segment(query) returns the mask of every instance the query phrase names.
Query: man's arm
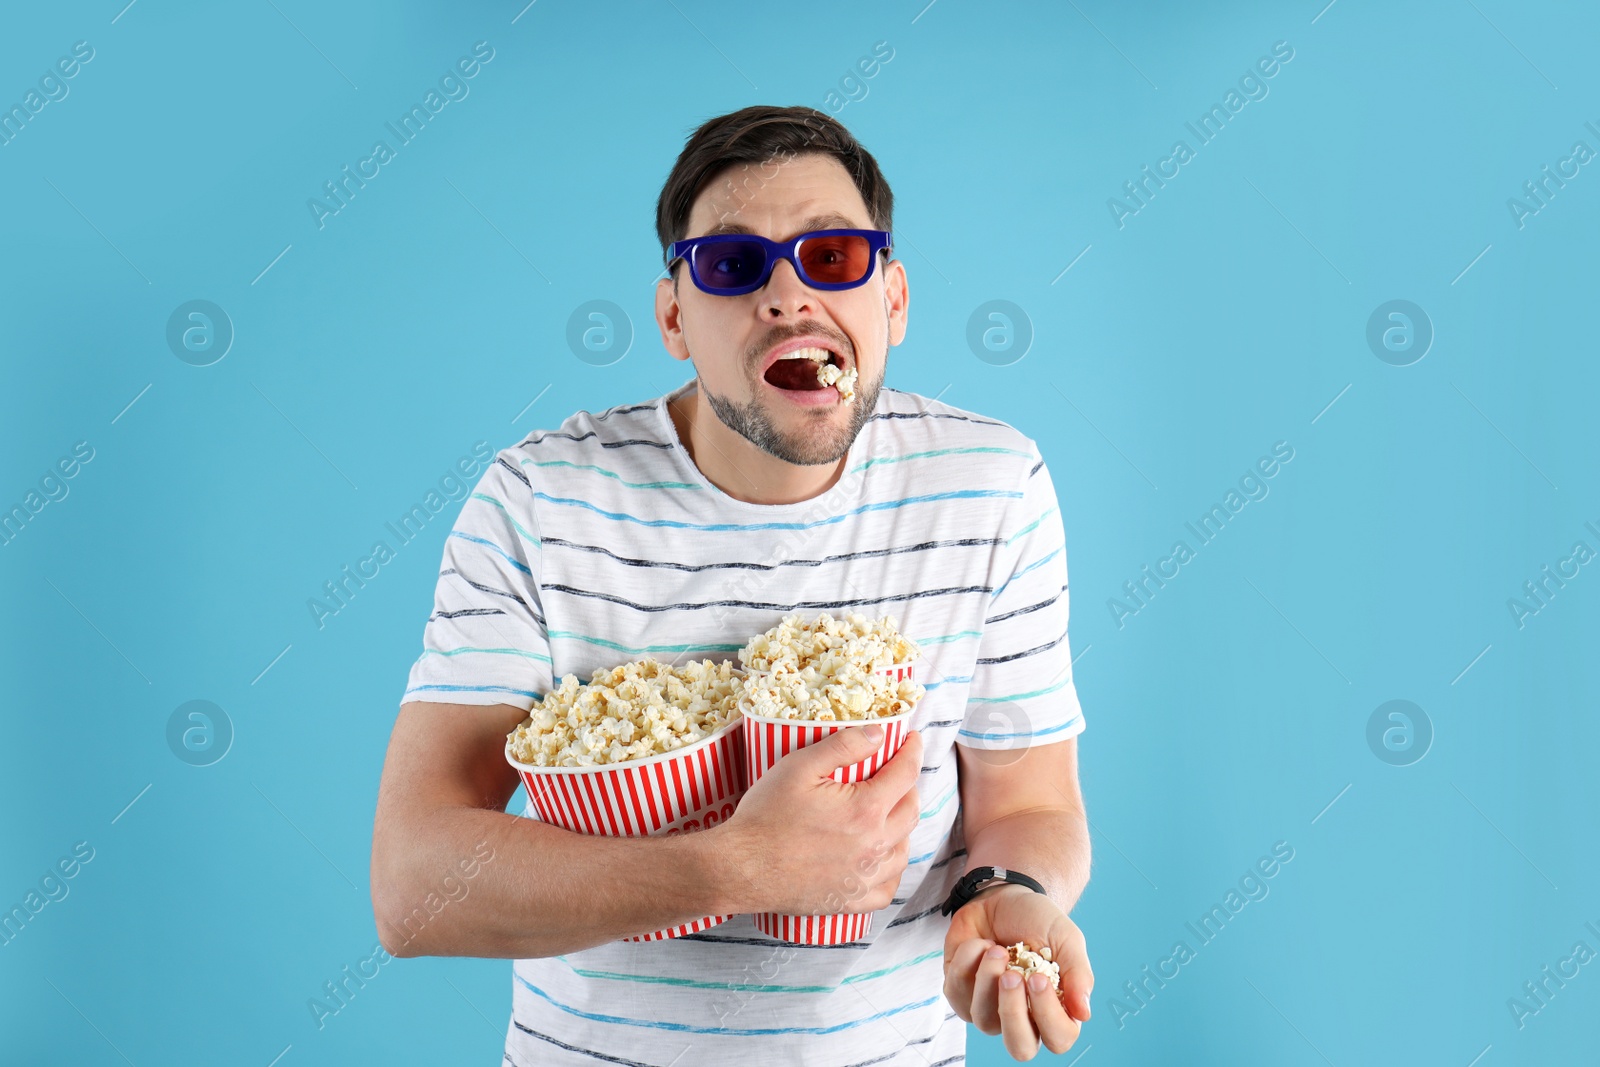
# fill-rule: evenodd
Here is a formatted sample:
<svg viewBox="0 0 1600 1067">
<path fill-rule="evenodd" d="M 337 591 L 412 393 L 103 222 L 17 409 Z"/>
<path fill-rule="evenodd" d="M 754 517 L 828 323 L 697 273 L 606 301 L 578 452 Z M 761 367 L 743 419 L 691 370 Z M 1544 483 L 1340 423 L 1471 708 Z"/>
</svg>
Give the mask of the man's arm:
<svg viewBox="0 0 1600 1067">
<path fill-rule="evenodd" d="M 1042 1043 L 1052 1052 L 1064 1052 L 1079 1036 L 1079 1025 L 1089 1018 L 1093 978 L 1082 933 L 1068 915 L 1089 879 L 1090 839 L 1077 778 L 1077 735 L 1085 727 L 1073 676 L 1068 636 L 1069 606 L 1064 526 L 1048 465 L 1031 440 L 1017 495 L 1000 525 L 1001 545 L 990 564 L 991 594 L 969 690 L 968 709 L 956 741 L 967 869 L 990 865 L 1021 871 L 1041 881 L 1045 895 L 1012 883 L 986 889 L 952 915 L 945 948 L 945 995 L 958 1014 L 988 1034 L 1001 1034 L 1013 1058 L 1029 1059 Z M 1040 974 L 1023 983 L 1007 965 L 1007 947 L 1022 940 L 1037 950 L 1048 944 L 1060 969 L 1059 998 Z"/>
<path fill-rule="evenodd" d="M 1027 457 L 1018 469 L 1017 495 L 998 530 L 1004 544 L 991 563 L 990 582 L 995 588 L 986 611 L 965 720 L 956 740 L 968 868 L 990 864 L 1029 873 L 1046 885 L 1052 900 L 1065 912 L 1071 909 L 1089 879 L 1089 838 L 1078 781 L 1076 736 L 1084 726 L 1074 681 L 1068 636 L 1069 606 L 1065 537 L 1061 510 L 1048 464 L 1030 439 Z"/>
<path fill-rule="evenodd" d="M 525 716 L 518 707 L 404 703 L 390 741 L 376 810 L 371 873 L 373 903 L 382 945 L 394 956 L 444 955 L 531 959 L 569 952 L 715 915 L 770 911 L 812 915 L 832 910 L 873 911 L 888 906 L 908 864 L 909 836 L 919 823 L 917 782 L 923 751 L 920 733 L 910 733 L 899 751 L 868 781 L 846 785 L 831 779 L 833 769 L 866 759 L 880 744 L 871 727 L 843 730 L 786 756 L 745 793 L 730 820 L 692 833 L 646 837 L 589 837 L 503 811 L 520 780 L 503 756 L 506 736 Z"/>
<path fill-rule="evenodd" d="M 520 780 L 502 756 L 506 736 L 527 714 L 511 705 L 458 705 L 415 702 L 403 705 L 393 731 L 381 781 L 374 829 L 371 879 L 373 904 L 382 945 L 394 956 L 451 955 L 502 958 L 538 958 L 569 952 L 712 915 L 733 913 L 748 889 L 736 868 L 723 861 L 714 830 L 650 838 L 592 838 L 503 811 Z"/>
<path fill-rule="evenodd" d="M 957 743 L 968 868 L 991 865 L 1028 873 L 1045 885 L 1047 896 L 1010 882 L 984 889 L 953 914 L 945 948 L 945 995 L 959 1015 L 987 1034 L 1002 1034 L 1006 1048 L 1017 1059 L 1031 1059 L 1042 1043 L 1050 1052 L 1063 1053 L 1078 1039 L 1081 1023 L 1089 1018 L 1093 977 L 1081 931 L 1067 916 L 1089 879 L 1090 841 L 1076 774 L 1076 739 L 1018 749 L 975 749 Z M 1059 995 L 1037 974 L 1025 986 L 1008 966 L 1006 946 L 1021 940 L 1036 949 L 1049 945 L 1060 968 Z"/>
<path fill-rule="evenodd" d="M 1019 749 L 975 749 L 956 743 L 963 823 L 967 846 L 966 869 L 987 865 L 1017 870 L 1039 879 L 1062 911 L 1069 912 L 1088 883 L 1090 872 L 1090 837 L 1078 778 L 1076 737 L 1065 741 Z"/>
</svg>

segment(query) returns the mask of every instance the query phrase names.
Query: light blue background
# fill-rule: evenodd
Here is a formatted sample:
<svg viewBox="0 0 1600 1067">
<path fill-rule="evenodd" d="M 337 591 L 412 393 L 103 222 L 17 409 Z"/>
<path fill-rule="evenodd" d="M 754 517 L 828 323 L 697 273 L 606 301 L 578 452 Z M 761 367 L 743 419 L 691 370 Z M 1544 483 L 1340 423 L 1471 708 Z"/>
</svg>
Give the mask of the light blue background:
<svg viewBox="0 0 1600 1067">
<path fill-rule="evenodd" d="M 1600 964 L 1589 964 L 1519 1030 L 1506 1003 L 1600 924 L 1595 647 L 1600 568 L 1590 564 L 1519 630 L 1505 603 L 1600 524 L 1594 324 L 1600 165 L 1589 165 L 1519 230 L 1505 203 L 1600 123 L 1593 6 L 1477 0 L 1406 4 L 1004 5 L 919 0 L 777 9 L 693 2 L 571 3 L 404 4 L 96 2 L 13 8 L 0 35 L 0 102 L 9 107 L 78 39 L 96 55 L 0 154 L 0 350 L 4 357 L 0 505 L 9 510 L 80 439 L 96 456 L 0 555 L 3 591 L 0 904 L 9 909 L 78 840 L 96 856 L 0 955 L 0 1057 L 7 1063 L 497 1063 L 509 1006 L 509 963 L 435 959 L 394 962 L 319 1032 L 305 1003 L 376 942 L 366 874 L 382 752 L 430 601 L 447 517 L 438 518 L 320 631 L 305 604 L 480 439 L 499 449 L 578 410 L 650 398 L 683 381 L 652 323 L 653 201 L 688 130 L 707 117 L 755 102 L 816 105 L 880 39 L 895 55 L 839 115 L 881 161 L 897 196 L 896 230 L 912 283 L 911 325 L 888 382 L 1009 421 L 1040 442 L 1059 488 L 1067 532 L 1095 875 L 1077 910 L 1098 979 L 1081 1064 L 1542 1064 L 1592 1062 L 1600 1032 Z M 321 231 L 305 204 L 480 39 L 496 58 Z M 1105 605 L 1281 439 L 1295 458 L 1149 605 L 1119 628 Z M 1105 203 L 1170 145 L 1280 39 L 1295 58 L 1121 230 Z M 1295 858 L 1165 989 L 1119 1028 L 1112 1000 L 1280 840 Z M 201 769 L 176 760 L 163 734 L 173 709 L 194 698 L 222 705 L 237 732 L 226 758 Z M 1405 368 L 1379 361 L 1364 340 L 1368 315 L 1391 298 L 1417 302 L 1437 332 L 1427 357 Z M 237 333 L 226 359 L 194 368 L 167 349 L 167 317 L 192 298 L 222 305 Z M 620 363 L 591 367 L 565 345 L 568 314 L 595 298 L 626 308 L 636 339 Z M 1391 767 L 1367 747 L 1367 718 L 1391 698 L 1417 702 L 1436 734 L 1420 763 Z M 994 367 L 966 346 L 967 317 L 991 298 L 1018 303 L 1035 333 L 1025 359 Z M 971 1063 L 1010 1063 L 998 1041 L 971 1030 Z"/>
</svg>

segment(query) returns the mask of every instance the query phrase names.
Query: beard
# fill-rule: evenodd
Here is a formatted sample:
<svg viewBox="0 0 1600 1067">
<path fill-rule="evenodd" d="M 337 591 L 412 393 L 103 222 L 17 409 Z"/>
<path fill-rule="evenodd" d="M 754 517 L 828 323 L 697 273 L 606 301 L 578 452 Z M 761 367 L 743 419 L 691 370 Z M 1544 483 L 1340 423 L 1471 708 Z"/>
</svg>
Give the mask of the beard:
<svg viewBox="0 0 1600 1067">
<path fill-rule="evenodd" d="M 847 452 L 875 409 L 884 376 L 882 372 L 871 382 L 859 381 L 849 418 L 843 427 L 834 423 L 836 407 L 803 409 L 804 426 L 788 433 L 778 428 L 763 392 L 759 371 L 763 354 L 790 337 L 817 334 L 828 337 L 851 354 L 855 365 L 853 345 L 842 334 L 813 325 L 777 330 L 747 351 L 745 365 L 752 400 L 742 403 L 712 393 L 701 379 L 699 386 L 708 403 L 723 424 L 769 455 L 796 465 L 811 466 L 838 462 Z M 889 350 L 886 330 L 885 351 Z"/>
</svg>

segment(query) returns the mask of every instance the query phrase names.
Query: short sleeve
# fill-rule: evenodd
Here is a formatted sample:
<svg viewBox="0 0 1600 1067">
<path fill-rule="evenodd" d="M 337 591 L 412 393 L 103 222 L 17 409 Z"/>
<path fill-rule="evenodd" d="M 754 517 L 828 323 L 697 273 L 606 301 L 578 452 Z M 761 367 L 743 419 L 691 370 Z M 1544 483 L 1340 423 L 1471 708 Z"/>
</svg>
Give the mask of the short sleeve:
<svg viewBox="0 0 1600 1067">
<path fill-rule="evenodd" d="M 1030 440 L 1031 459 L 1021 494 L 1008 510 L 991 573 L 995 580 L 985 616 L 964 719 L 956 740 L 972 748 L 995 749 L 1020 748 L 1066 740 L 1083 731 L 1085 724 L 1073 678 L 1068 633 L 1069 606 L 1065 538 L 1059 505 L 1047 465 Z"/>
<path fill-rule="evenodd" d="M 424 629 L 423 650 L 411 668 L 402 703 L 413 701 L 471 704 L 508 704 L 527 710 L 550 689 L 552 669 L 546 623 L 538 587 L 542 551 L 529 476 L 516 464 L 516 451 L 506 450 L 498 454 L 465 501 L 445 544 L 432 611 Z"/>
</svg>

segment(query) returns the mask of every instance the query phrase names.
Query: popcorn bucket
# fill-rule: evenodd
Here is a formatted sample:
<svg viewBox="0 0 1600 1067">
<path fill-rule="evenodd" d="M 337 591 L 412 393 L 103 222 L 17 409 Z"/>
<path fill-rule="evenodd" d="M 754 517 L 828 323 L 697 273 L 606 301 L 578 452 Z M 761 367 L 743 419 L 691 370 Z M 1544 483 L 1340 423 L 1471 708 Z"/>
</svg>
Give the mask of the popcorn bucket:
<svg viewBox="0 0 1600 1067">
<path fill-rule="evenodd" d="M 743 730 L 747 752 L 749 780 L 752 785 L 784 755 L 825 738 L 841 729 L 877 724 L 885 728 L 883 740 L 877 751 L 861 761 L 834 769 L 832 777 L 843 784 L 868 780 L 899 750 L 906 736 L 914 710 L 894 716 L 836 722 L 784 719 L 746 713 Z M 859 940 L 871 929 L 872 912 L 860 912 L 825 915 L 791 915 L 780 913 L 756 913 L 751 917 L 758 930 L 771 937 L 795 944 L 827 946 Z M 904 662 L 879 671 L 897 681 L 911 679 L 912 665 Z"/>
<path fill-rule="evenodd" d="M 667 753 L 621 763 L 584 767 L 543 767 L 523 763 L 512 757 L 508 739 L 505 758 L 519 772 L 539 820 L 578 833 L 600 836 L 656 836 L 692 832 L 722 823 L 732 816 L 748 782 L 741 722 L 735 720 L 700 740 Z M 623 939 L 634 942 L 654 941 L 702 931 L 726 921 L 732 915 L 719 915 Z"/>
</svg>

